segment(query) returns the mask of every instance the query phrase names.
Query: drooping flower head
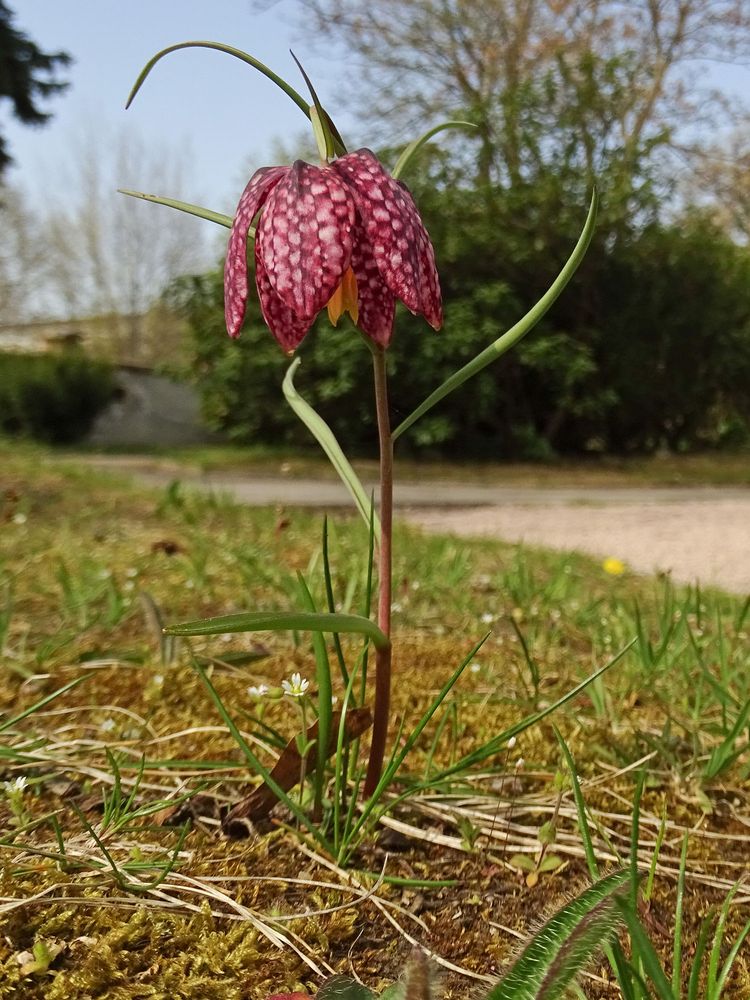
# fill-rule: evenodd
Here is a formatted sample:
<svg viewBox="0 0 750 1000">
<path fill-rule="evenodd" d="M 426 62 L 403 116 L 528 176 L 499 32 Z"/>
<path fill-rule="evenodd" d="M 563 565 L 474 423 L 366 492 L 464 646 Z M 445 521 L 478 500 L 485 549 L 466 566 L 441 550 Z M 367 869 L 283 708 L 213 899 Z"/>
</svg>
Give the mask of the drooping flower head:
<svg viewBox="0 0 750 1000">
<path fill-rule="evenodd" d="M 392 334 L 396 298 L 414 314 L 422 314 L 435 330 L 442 325 L 441 296 L 432 245 L 407 186 L 392 177 L 369 149 L 360 149 L 319 167 L 299 160 L 290 167 L 262 167 L 252 177 L 240 200 L 231 231 L 225 266 L 225 310 L 228 333 L 237 338 L 244 319 L 248 293 L 247 234 L 255 216 L 261 211 L 255 238 L 255 280 L 264 320 L 279 343 L 289 353 L 296 349 L 324 306 L 334 326 L 344 312 L 380 347 L 388 347 Z"/>
</svg>

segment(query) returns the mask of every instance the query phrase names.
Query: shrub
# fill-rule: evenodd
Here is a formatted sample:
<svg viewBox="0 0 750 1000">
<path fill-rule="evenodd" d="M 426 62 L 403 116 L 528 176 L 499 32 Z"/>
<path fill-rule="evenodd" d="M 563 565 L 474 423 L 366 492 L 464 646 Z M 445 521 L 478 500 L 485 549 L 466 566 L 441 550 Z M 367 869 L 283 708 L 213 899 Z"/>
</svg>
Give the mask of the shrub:
<svg viewBox="0 0 750 1000">
<path fill-rule="evenodd" d="M 97 415 L 114 396 L 115 384 L 112 369 L 105 363 L 88 358 L 78 350 L 66 353 L 43 355 L 0 354 L 0 432 L 8 435 L 25 437 L 48 443 L 59 444 L 74 442 L 85 435 Z"/>
</svg>

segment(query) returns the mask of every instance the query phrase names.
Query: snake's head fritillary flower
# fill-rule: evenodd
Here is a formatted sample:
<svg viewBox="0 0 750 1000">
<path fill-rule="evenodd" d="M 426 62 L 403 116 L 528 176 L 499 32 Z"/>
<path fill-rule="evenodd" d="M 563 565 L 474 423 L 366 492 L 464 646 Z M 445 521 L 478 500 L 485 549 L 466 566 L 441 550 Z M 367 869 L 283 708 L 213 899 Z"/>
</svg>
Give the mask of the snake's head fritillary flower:
<svg viewBox="0 0 750 1000">
<path fill-rule="evenodd" d="M 325 307 L 334 326 L 345 312 L 379 347 L 388 347 L 392 334 L 396 298 L 413 313 L 423 315 L 435 330 L 442 325 L 441 295 L 432 245 L 408 188 L 389 174 L 371 151 L 363 148 L 319 167 L 298 160 L 290 167 L 264 167 L 252 176 L 240 200 L 230 235 L 225 267 L 225 310 L 228 333 L 237 338 L 244 319 L 248 295 L 247 234 L 254 218 L 260 213 L 255 242 L 255 276 L 263 318 L 280 345 L 290 353 L 298 347 L 319 312 Z"/>
</svg>

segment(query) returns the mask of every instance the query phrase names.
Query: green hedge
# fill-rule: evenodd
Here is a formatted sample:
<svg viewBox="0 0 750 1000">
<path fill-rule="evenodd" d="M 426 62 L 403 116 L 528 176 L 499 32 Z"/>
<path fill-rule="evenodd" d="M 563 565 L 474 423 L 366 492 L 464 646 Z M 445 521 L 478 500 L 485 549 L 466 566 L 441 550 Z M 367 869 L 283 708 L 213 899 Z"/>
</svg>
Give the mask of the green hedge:
<svg viewBox="0 0 750 1000">
<path fill-rule="evenodd" d="M 676 224 L 651 224 L 616 237 L 598 229 L 589 253 L 560 300 L 524 342 L 443 401 L 399 441 L 399 453 L 542 460 L 555 455 L 595 452 L 648 453 L 665 446 L 674 452 L 749 444 L 750 436 L 750 251 L 734 242 L 706 218 L 693 213 Z M 547 288 L 569 253 L 581 226 L 581 209 L 547 225 L 550 231 L 538 251 L 526 245 L 542 223 L 510 224 L 522 211 L 514 202 L 498 225 L 490 225 L 470 192 L 442 192 L 420 198 L 437 251 L 445 304 L 445 328 L 437 333 L 401 308 L 389 357 L 391 417 L 397 424 L 440 383 L 514 323 Z M 229 340 L 224 327 L 222 273 L 180 279 L 170 290 L 171 305 L 183 312 L 193 340 L 192 376 L 201 393 L 208 425 L 241 443 L 310 444 L 310 434 L 284 403 L 280 385 L 289 362 L 263 323 L 253 286 L 240 341 Z M 330 425 L 343 448 L 353 454 L 374 454 L 376 447 L 371 364 L 368 350 L 346 320 L 333 330 L 324 313 L 302 345 L 296 387 Z"/>
<path fill-rule="evenodd" d="M 71 443 L 83 437 L 89 430 L 95 418 L 113 397 L 116 389 L 112 368 L 103 362 L 90 359 L 78 351 L 68 353 L 44 355 L 0 354 L 0 433 L 56 444 Z"/>
</svg>

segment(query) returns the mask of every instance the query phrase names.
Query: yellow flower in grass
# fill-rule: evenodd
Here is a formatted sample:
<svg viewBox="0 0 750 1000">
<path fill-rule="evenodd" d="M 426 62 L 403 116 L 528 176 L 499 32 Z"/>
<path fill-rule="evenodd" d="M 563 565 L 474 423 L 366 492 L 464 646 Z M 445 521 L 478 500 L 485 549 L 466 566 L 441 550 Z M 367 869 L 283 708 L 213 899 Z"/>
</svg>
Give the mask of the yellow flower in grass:
<svg viewBox="0 0 750 1000">
<path fill-rule="evenodd" d="M 624 574 L 627 568 L 625 563 L 621 560 L 615 557 L 606 557 L 602 563 L 603 570 L 608 574 L 614 576 L 619 576 Z"/>
</svg>

